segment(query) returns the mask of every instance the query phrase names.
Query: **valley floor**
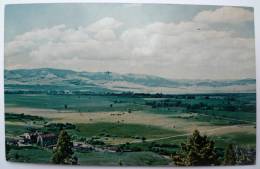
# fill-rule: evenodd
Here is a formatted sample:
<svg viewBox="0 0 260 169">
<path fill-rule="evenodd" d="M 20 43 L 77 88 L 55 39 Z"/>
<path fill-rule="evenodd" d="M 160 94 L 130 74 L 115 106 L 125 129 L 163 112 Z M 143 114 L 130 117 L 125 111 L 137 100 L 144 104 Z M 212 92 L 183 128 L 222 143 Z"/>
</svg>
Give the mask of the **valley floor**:
<svg viewBox="0 0 260 169">
<path fill-rule="evenodd" d="M 75 154 L 79 157 L 79 164 L 94 165 L 133 165 L 174 165 L 171 155 L 178 151 L 180 143 L 185 141 L 192 133 L 196 129 L 214 139 L 217 147 L 221 149 L 221 153 L 223 154 L 225 147 L 230 143 L 241 146 L 245 146 L 255 148 L 256 142 L 256 131 L 255 112 L 243 108 L 243 106 L 254 105 L 254 97 L 250 95 L 225 95 L 220 100 L 215 97 L 210 98 L 203 96 L 197 96 L 191 99 L 183 98 L 144 98 L 110 97 L 102 98 L 98 96 L 53 96 L 23 95 L 8 95 L 6 98 L 6 140 L 18 139 L 25 133 L 29 132 L 28 128 L 33 128 L 38 130 L 51 131 L 55 133 L 55 129 L 46 127 L 51 124 L 71 124 L 76 127 L 66 129 L 70 134 L 74 142 L 78 142 L 82 144 L 87 140 L 97 141 L 90 144 L 94 146 L 94 151 L 81 151 L 75 148 Z M 33 144 L 19 147 L 12 146 L 7 155 L 8 160 L 22 162 L 45 163 L 49 163 L 52 152 L 50 148 L 43 148 Z M 125 151 L 121 152 L 113 151 L 123 145 L 129 146 Z M 240 107 L 236 110 L 223 110 L 227 104 L 236 107 Z M 191 105 L 201 105 L 201 107 L 191 109 L 185 108 Z M 50 105 L 49 102 L 54 102 L 59 99 L 63 99 L 56 104 Z M 29 104 L 32 99 L 35 104 Z M 44 97 L 48 97 L 48 99 L 43 101 Z M 65 104 L 69 108 L 64 108 Z M 37 156 L 32 155 L 37 152 Z M 232 101 L 228 100 L 232 97 Z M 207 112 L 204 108 L 208 108 Z M 220 109 L 213 111 L 216 108 Z"/>
</svg>

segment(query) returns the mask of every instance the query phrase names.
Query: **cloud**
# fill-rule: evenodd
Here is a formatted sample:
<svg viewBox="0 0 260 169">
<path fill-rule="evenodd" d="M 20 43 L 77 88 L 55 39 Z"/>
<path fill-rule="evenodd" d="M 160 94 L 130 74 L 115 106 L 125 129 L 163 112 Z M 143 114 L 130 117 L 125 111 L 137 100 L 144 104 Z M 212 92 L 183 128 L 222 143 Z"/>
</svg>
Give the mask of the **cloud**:
<svg viewBox="0 0 260 169">
<path fill-rule="evenodd" d="M 194 17 L 194 21 L 198 22 L 215 23 L 239 23 L 249 21 L 253 21 L 253 12 L 250 11 L 246 9 L 238 7 L 222 7 L 213 11 L 207 10 L 199 13 Z"/>
<path fill-rule="evenodd" d="M 95 35 L 95 39 L 99 40 L 103 41 L 101 40 L 105 41 L 114 40 L 116 39 L 116 33 L 115 35 L 114 31 L 107 29 L 103 29 L 105 30 L 102 30 L 96 33 Z"/>
<path fill-rule="evenodd" d="M 132 8 L 141 7 L 144 5 L 140 3 L 129 3 L 127 4 L 123 4 L 123 7 L 128 8 Z"/>
<path fill-rule="evenodd" d="M 237 37 L 234 37 L 231 32 L 220 31 L 204 28 L 200 30 L 196 29 L 202 25 L 196 25 L 196 23 L 188 23 L 170 24 L 163 23 L 157 24 L 157 23 L 149 25 L 141 29 L 130 30 L 122 34 L 123 42 L 132 49 L 131 52 L 134 57 L 144 59 L 143 63 L 149 65 L 149 72 L 156 72 L 162 75 L 172 75 L 173 78 L 210 78 L 208 79 L 232 78 L 253 77 L 255 69 L 254 62 L 254 39 Z"/>
<path fill-rule="evenodd" d="M 5 65 L 7 69 L 22 68 L 27 68 L 50 67 L 91 71 L 109 71 L 121 73 L 132 73 L 151 74 L 170 78 L 219 79 L 242 78 L 255 77 L 255 69 L 254 38 L 234 36 L 232 32 L 228 31 L 214 30 L 212 27 L 205 23 L 191 21 L 175 23 L 154 22 L 137 28 L 132 28 L 126 29 L 121 32 L 116 31 L 123 23 L 113 18 L 104 18 L 86 27 L 70 28 L 64 25 L 60 25 L 49 28 L 33 30 L 18 36 L 12 41 L 8 42 L 5 46 Z"/>
<path fill-rule="evenodd" d="M 118 28 L 123 24 L 119 21 L 118 21 L 115 19 L 111 17 L 106 17 L 92 24 L 87 27 L 87 30 L 91 32 L 97 32 L 103 30 L 112 29 L 116 29 Z"/>
</svg>

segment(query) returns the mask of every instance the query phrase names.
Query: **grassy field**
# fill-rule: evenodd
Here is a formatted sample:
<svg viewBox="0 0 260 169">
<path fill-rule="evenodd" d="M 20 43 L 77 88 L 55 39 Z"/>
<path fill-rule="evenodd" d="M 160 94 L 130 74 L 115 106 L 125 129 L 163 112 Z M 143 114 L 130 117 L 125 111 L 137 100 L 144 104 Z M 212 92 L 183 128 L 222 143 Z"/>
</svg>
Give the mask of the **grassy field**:
<svg viewBox="0 0 260 169">
<path fill-rule="evenodd" d="M 169 162 L 169 160 L 155 153 L 151 152 L 127 152 L 123 153 L 95 152 L 90 152 L 84 153 L 76 152 L 75 155 L 80 159 L 79 162 L 82 165 L 89 165 L 112 166 L 118 166 L 120 162 L 122 166 L 123 165 L 129 165 L 127 166 L 136 165 L 147 166 L 151 165 L 156 166 L 167 165 Z M 37 163 L 51 163 L 52 151 L 45 149 L 37 147 L 30 146 L 30 147 L 19 148 L 15 148 L 11 149 L 8 155 L 9 160 L 12 161 L 18 162 Z"/>
<path fill-rule="evenodd" d="M 9 135 L 16 136 L 20 135 L 27 131 L 26 128 L 28 127 L 19 125 L 6 124 L 5 126 L 6 132 L 6 136 L 11 136 Z"/>
<path fill-rule="evenodd" d="M 176 131 L 172 130 L 163 129 L 158 127 L 144 125 L 130 124 L 124 124 L 104 123 L 95 123 L 91 124 L 77 124 L 76 127 L 77 130 L 72 133 L 81 136 L 89 137 L 96 136 L 106 136 L 126 138 L 139 138 L 143 137 L 148 138 L 155 138 L 168 136 L 180 134 L 181 132 Z"/>
<path fill-rule="evenodd" d="M 113 166 L 123 165 L 130 166 L 159 166 L 166 165 L 171 161 L 155 153 L 151 152 L 135 152 L 115 153 L 110 153 L 106 152 L 106 153 L 95 152 L 91 152 L 89 153 L 78 153 L 78 156 L 80 160 L 80 164 L 84 165 L 88 165 Z"/>
<path fill-rule="evenodd" d="M 254 133 L 245 133 L 241 132 L 239 133 L 232 133 L 226 134 L 215 136 L 213 138 L 216 142 L 216 146 L 224 148 L 227 144 L 231 143 L 235 145 L 245 145 L 253 147 L 256 147 L 256 134 Z"/>
<path fill-rule="evenodd" d="M 30 147 L 16 148 L 15 147 L 10 150 L 8 154 L 8 160 L 11 161 L 19 162 L 36 163 L 50 163 L 52 152 L 52 151 L 47 149 L 41 148 L 34 146 L 28 146 Z"/>
<path fill-rule="evenodd" d="M 72 110 L 76 112 L 90 112 L 109 111 L 113 112 L 114 111 L 126 111 L 127 109 L 140 110 L 146 109 L 150 106 L 144 106 L 144 100 L 141 98 L 122 97 L 112 96 L 92 96 L 64 95 L 44 95 L 46 94 L 38 95 L 13 95 L 5 94 L 5 102 L 8 106 L 8 104 L 12 104 L 12 106 L 22 107 L 39 108 L 45 109 L 68 110 Z M 65 105 L 68 107 L 65 109 Z"/>
<path fill-rule="evenodd" d="M 233 94 L 210 98 L 210 96 L 178 96 L 173 96 L 169 98 L 152 98 L 125 96 L 102 96 L 80 95 L 52 95 L 40 94 L 42 95 L 5 94 L 5 102 L 6 106 L 17 107 L 39 108 L 42 109 L 71 110 L 71 112 L 100 112 L 104 111 L 108 112 L 119 111 L 128 111 L 129 109 L 132 111 L 141 111 L 149 113 L 162 114 L 167 114 L 169 115 L 181 113 L 189 111 L 193 111 L 210 115 L 226 116 L 227 117 L 248 120 L 255 121 L 256 113 L 256 94 Z"/>
<path fill-rule="evenodd" d="M 237 145 L 255 147 L 256 145 L 256 98 L 255 94 L 189 95 L 174 95 L 160 98 L 149 96 L 144 97 L 138 96 L 119 95 L 115 96 L 109 95 L 105 96 L 75 95 L 47 95 L 5 94 L 5 101 L 6 139 L 18 138 L 24 133 L 34 130 L 58 133 L 60 129 L 58 124 L 72 123 L 73 128 L 65 128 L 71 136 L 74 141 L 84 141 L 92 139 L 97 140 L 103 144 L 116 146 L 117 148 L 131 152 L 75 152 L 79 160 L 80 164 L 95 165 L 171 165 L 173 161 L 169 159 L 169 155 L 174 154 L 179 150 L 180 144 L 186 141 L 194 129 L 199 129 L 203 134 L 206 133 L 209 137 L 215 141 L 215 145 L 223 153 L 226 146 L 230 143 Z M 6 156 L 11 161 L 41 163 L 48 163 L 52 154 L 52 150 L 35 146 L 29 147 L 12 147 Z"/>
</svg>

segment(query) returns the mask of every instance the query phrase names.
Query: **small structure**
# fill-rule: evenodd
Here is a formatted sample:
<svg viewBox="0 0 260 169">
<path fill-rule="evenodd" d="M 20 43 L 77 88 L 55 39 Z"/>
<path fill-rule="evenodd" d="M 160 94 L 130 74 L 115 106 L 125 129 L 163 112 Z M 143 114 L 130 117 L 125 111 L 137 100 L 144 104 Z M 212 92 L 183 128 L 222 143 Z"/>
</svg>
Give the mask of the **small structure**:
<svg viewBox="0 0 260 169">
<path fill-rule="evenodd" d="M 37 142 L 37 138 L 40 133 L 38 133 L 37 131 L 33 133 L 25 133 L 20 137 L 24 138 L 24 142 L 27 143 L 33 144 Z"/>
<path fill-rule="evenodd" d="M 81 152 L 85 152 L 94 151 L 95 149 L 95 147 L 93 145 L 87 144 L 83 142 L 73 142 L 73 148 Z"/>
<path fill-rule="evenodd" d="M 37 139 L 37 144 L 44 147 L 51 147 L 56 145 L 57 141 L 57 136 L 55 134 L 51 133 L 46 133 L 48 134 L 38 134 Z"/>
<path fill-rule="evenodd" d="M 18 141 L 20 140 L 14 139 L 8 139 L 7 141 L 6 139 L 6 144 L 12 146 L 18 146 Z"/>
<path fill-rule="evenodd" d="M 72 94 L 72 91 L 68 90 L 64 90 L 63 93 L 68 95 Z"/>
</svg>

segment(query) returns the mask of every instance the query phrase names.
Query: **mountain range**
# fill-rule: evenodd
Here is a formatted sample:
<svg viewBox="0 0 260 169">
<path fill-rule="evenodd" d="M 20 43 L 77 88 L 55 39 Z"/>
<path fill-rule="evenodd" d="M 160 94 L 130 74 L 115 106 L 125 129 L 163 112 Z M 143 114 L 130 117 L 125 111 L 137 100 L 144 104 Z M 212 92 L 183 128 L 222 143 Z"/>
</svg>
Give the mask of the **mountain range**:
<svg viewBox="0 0 260 169">
<path fill-rule="evenodd" d="M 187 79 L 179 80 L 181 79 L 169 79 L 157 76 L 137 74 L 122 74 L 110 72 L 91 72 L 81 71 L 81 72 L 70 70 L 47 68 L 41 68 L 37 69 L 26 69 L 4 70 L 5 88 L 6 91 L 22 90 L 33 91 L 55 91 L 62 90 L 77 91 L 98 93 L 107 92 L 126 92 L 149 93 L 165 93 L 169 94 L 190 93 L 252 93 L 256 92 L 256 80 L 248 78 L 249 79 L 223 80 L 208 80 L 210 79 L 203 80 L 195 79 L 191 80 Z"/>
</svg>

